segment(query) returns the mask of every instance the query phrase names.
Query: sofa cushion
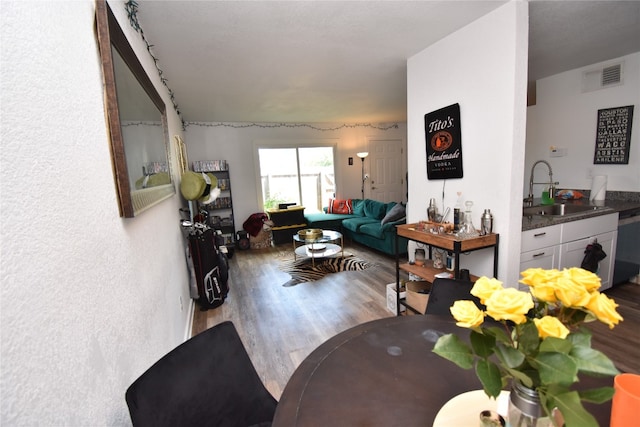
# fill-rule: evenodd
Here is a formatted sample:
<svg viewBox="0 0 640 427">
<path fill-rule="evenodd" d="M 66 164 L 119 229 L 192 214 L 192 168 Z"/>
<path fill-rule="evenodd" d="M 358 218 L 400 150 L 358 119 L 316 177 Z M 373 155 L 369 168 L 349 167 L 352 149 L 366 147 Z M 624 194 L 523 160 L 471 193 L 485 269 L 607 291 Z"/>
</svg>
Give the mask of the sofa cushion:
<svg viewBox="0 0 640 427">
<path fill-rule="evenodd" d="M 374 222 L 362 224 L 359 228 L 358 232 L 362 234 L 371 236 L 376 238 L 383 239 L 384 237 L 384 233 L 383 228 L 378 221 Z"/>
<path fill-rule="evenodd" d="M 368 224 L 373 223 L 377 224 L 380 228 L 379 222 L 375 219 L 366 217 L 355 217 L 351 218 L 345 219 L 342 222 L 342 227 L 353 232 L 359 232 L 360 227 L 364 224 Z"/>
<path fill-rule="evenodd" d="M 405 207 L 401 203 L 395 204 L 392 202 L 387 205 L 391 209 L 388 209 L 386 214 L 381 221 L 381 225 L 384 225 L 389 222 L 393 222 L 401 219 L 406 216 L 406 211 Z"/>
<path fill-rule="evenodd" d="M 336 214 L 330 214 L 322 212 L 317 212 L 313 213 L 305 213 L 304 217 L 307 224 L 308 228 L 316 228 L 333 230 L 337 231 L 341 231 L 342 221 L 345 219 L 354 217 L 354 215 Z"/>
<path fill-rule="evenodd" d="M 356 215 L 361 216 L 365 216 L 364 210 L 365 200 L 363 199 L 352 199 L 353 213 Z"/>
<path fill-rule="evenodd" d="M 329 203 L 327 213 L 334 214 L 352 214 L 353 212 L 352 204 L 351 199 L 329 199 Z"/>
<path fill-rule="evenodd" d="M 382 220 L 386 214 L 386 204 L 382 202 L 369 199 L 364 200 L 364 210 L 365 216 L 373 219 Z"/>
</svg>

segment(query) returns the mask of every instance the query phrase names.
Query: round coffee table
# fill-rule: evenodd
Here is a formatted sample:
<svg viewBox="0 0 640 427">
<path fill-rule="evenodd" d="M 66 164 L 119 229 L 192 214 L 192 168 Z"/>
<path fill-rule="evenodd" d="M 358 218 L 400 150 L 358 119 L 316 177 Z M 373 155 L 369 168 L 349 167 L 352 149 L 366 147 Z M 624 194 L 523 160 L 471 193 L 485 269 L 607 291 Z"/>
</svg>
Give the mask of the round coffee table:
<svg viewBox="0 0 640 427">
<path fill-rule="evenodd" d="M 333 256 L 339 253 L 344 257 L 343 240 L 343 235 L 339 232 L 331 230 L 322 230 L 323 233 L 321 237 L 313 240 L 307 240 L 302 238 L 296 233 L 293 237 L 294 260 L 296 260 L 298 256 L 311 258 L 313 267 L 315 265 L 315 258 L 324 258 Z"/>
</svg>

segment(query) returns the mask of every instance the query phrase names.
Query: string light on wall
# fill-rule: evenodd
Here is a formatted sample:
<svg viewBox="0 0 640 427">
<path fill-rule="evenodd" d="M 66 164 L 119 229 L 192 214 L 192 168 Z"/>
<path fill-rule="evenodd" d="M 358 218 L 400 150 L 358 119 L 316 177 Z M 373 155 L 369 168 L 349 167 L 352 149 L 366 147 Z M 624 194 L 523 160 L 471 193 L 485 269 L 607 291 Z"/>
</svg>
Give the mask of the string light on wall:
<svg viewBox="0 0 640 427">
<path fill-rule="evenodd" d="M 318 125 L 314 125 L 302 123 L 244 123 L 206 122 L 186 122 L 186 126 L 217 127 L 223 127 L 239 129 L 254 127 L 267 129 L 268 128 L 307 128 L 320 131 L 335 131 L 350 128 L 370 128 L 384 131 L 398 128 L 398 124 L 396 123 L 388 125 L 360 124 L 344 124 L 331 127 L 322 127 Z"/>
<path fill-rule="evenodd" d="M 154 46 L 148 42 L 140 25 L 137 16 L 138 8 L 138 4 L 135 0 L 130 0 L 125 3 L 125 7 L 130 24 L 135 31 L 139 33 L 146 46 L 147 50 L 152 58 L 162 83 L 167 89 L 173 106 L 182 123 L 182 129 L 186 130 L 186 124 L 182 116 L 173 91 L 168 85 L 168 80 L 163 75 L 163 71 L 159 66 L 159 60 L 150 49 Z"/>
<path fill-rule="evenodd" d="M 212 122 L 188 122 L 184 120 L 176 99 L 175 94 L 168 84 L 168 80 L 164 77 L 164 73 L 159 64 L 159 58 L 155 56 L 152 50 L 153 45 L 149 43 L 138 20 L 138 2 L 134 0 L 128 0 L 125 4 L 126 12 L 131 26 L 141 37 L 146 46 L 148 52 L 153 60 L 162 84 L 167 88 L 172 105 L 181 121 L 182 129 L 186 130 L 187 126 L 215 127 L 222 127 L 240 129 L 253 127 L 266 129 L 275 128 L 306 128 L 318 131 L 336 131 L 349 128 L 369 128 L 384 131 L 392 129 L 398 129 L 398 123 L 388 124 L 390 125 L 364 123 L 360 124 L 345 124 L 326 127 L 302 123 L 234 123 Z"/>
<path fill-rule="evenodd" d="M 149 126 L 162 127 L 162 123 L 158 122 L 146 121 L 133 121 L 129 122 L 125 121 L 121 121 L 121 125 L 122 127 L 135 126 Z"/>
</svg>

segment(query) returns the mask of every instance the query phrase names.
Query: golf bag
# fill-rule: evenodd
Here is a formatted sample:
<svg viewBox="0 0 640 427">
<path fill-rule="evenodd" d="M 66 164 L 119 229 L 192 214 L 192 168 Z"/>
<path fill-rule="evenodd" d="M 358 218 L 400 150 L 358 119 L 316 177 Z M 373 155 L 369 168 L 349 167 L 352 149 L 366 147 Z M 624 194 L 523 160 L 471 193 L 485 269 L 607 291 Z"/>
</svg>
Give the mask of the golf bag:
<svg viewBox="0 0 640 427">
<path fill-rule="evenodd" d="M 201 307 L 202 310 L 218 307 L 225 301 L 229 290 L 228 283 L 228 267 L 226 255 L 220 250 L 216 240 L 214 230 L 204 224 L 196 223 L 191 229 L 188 235 L 188 257 L 190 257 L 197 287 L 197 295 L 191 295 Z"/>
</svg>

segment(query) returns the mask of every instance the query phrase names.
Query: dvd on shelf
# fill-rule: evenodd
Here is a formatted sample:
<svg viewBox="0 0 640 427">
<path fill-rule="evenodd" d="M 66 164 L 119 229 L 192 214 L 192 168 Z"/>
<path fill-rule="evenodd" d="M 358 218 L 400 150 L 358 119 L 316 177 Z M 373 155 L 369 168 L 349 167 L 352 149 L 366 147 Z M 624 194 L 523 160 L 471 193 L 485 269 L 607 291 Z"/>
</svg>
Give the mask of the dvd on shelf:
<svg viewBox="0 0 640 427">
<path fill-rule="evenodd" d="M 192 168 L 194 172 L 200 172 L 221 171 L 228 171 L 228 164 L 226 160 L 203 160 L 201 161 L 192 161 Z"/>
</svg>

